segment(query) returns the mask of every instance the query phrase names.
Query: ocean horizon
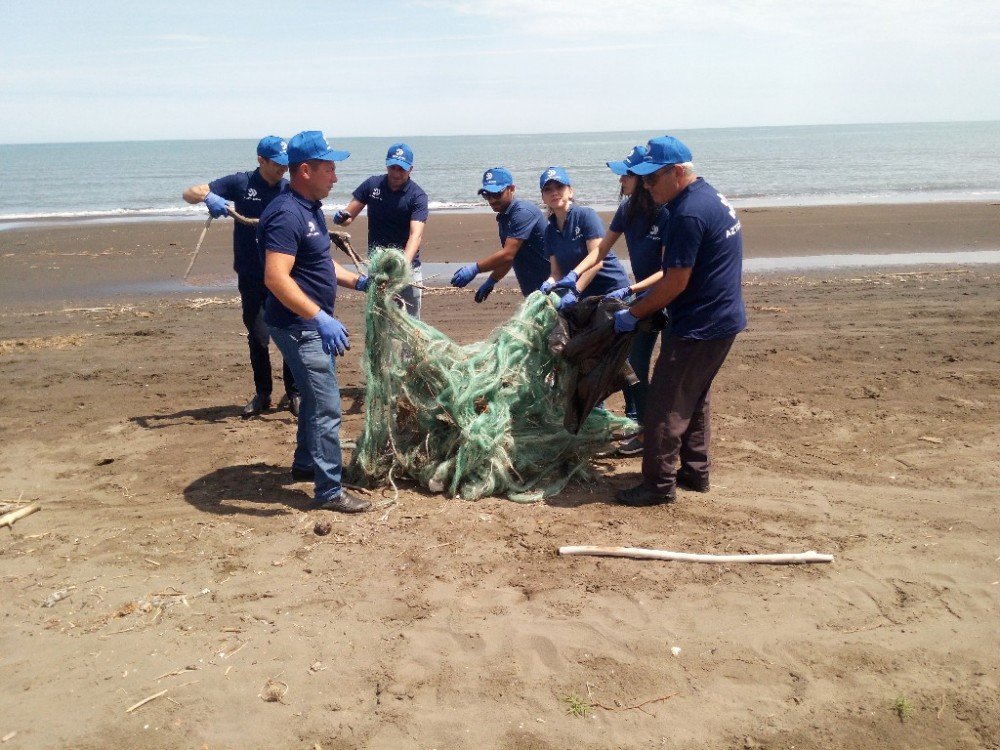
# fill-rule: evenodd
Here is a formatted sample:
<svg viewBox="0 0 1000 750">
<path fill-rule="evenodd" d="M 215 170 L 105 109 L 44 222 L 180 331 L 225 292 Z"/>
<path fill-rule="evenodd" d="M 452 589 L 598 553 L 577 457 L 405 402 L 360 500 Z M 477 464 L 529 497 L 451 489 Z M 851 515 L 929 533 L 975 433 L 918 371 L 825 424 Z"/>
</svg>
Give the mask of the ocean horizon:
<svg viewBox="0 0 1000 750">
<path fill-rule="evenodd" d="M 1000 200 L 1000 121 L 878 124 L 725 128 L 670 131 L 692 148 L 695 170 L 738 207 L 792 206 Z M 205 218 L 205 207 L 185 204 L 180 195 L 186 187 L 256 167 L 255 139 L 225 139 L 0 145 L 0 229 L 53 220 L 133 220 Z M 622 159 L 634 146 L 663 133 L 644 131 L 464 136 L 366 137 L 338 138 L 335 132 L 326 132 L 332 144 L 353 154 L 338 165 L 339 182 L 324 204 L 329 210 L 346 205 L 354 188 L 370 175 L 384 172 L 385 151 L 393 141 L 406 141 L 415 151 L 413 178 L 427 192 L 432 212 L 490 211 L 477 193 L 484 170 L 501 164 L 513 172 L 519 197 L 539 202 L 538 177 L 549 165 L 563 166 L 570 174 L 578 202 L 601 210 L 614 208 L 618 201 L 618 181 L 605 162 Z"/>
</svg>

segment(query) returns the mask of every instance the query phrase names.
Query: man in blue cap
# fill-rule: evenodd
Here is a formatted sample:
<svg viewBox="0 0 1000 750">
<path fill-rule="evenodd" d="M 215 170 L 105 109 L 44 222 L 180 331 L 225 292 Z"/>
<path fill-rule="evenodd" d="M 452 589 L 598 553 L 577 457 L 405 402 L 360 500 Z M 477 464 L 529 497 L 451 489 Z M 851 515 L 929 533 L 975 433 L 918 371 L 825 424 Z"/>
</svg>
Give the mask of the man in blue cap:
<svg viewBox="0 0 1000 750">
<path fill-rule="evenodd" d="M 672 327 L 656 362 L 647 397 L 641 484 L 615 493 L 617 502 L 633 506 L 646 506 L 674 502 L 676 487 L 706 493 L 710 488 L 710 388 L 738 333 L 746 328 L 746 313 L 742 295 L 742 233 L 739 218 L 724 196 L 694 173 L 691 150 L 677 138 L 666 136 L 650 140 L 644 160 L 630 169 L 642 178 L 656 204 L 665 204 L 669 213 L 664 240 L 663 277 L 642 297 L 615 315 L 615 331 L 634 331 L 638 321 L 667 306 Z"/>
<path fill-rule="evenodd" d="M 512 267 L 523 295 L 527 296 L 540 287 L 550 273 L 550 264 L 544 252 L 544 238 L 546 219 L 538 206 L 531 202 L 515 198 L 515 186 L 511 173 L 503 167 L 498 166 L 484 172 L 479 192 L 496 214 L 501 249 L 477 262 L 464 266 L 455 272 L 451 280 L 452 286 L 464 288 L 480 273 L 491 272 L 490 277 L 480 286 L 475 295 L 475 301 L 480 304 L 488 297 L 496 283 L 504 277 Z"/>
<path fill-rule="evenodd" d="M 259 414 L 271 407 L 272 379 L 268 329 L 262 317 L 266 295 L 263 265 L 257 248 L 255 227 L 234 221 L 233 236 L 234 264 L 241 300 L 243 321 L 248 333 L 249 352 L 255 387 L 255 395 L 243 409 L 242 416 L 248 418 Z M 213 218 L 226 216 L 228 211 L 227 201 L 232 201 L 235 212 L 248 219 L 258 219 L 273 199 L 288 188 L 288 182 L 284 178 L 288 163 L 285 140 L 271 134 L 261 139 L 257 147 L 258 168 L 251 172 L 240 172 L 216 179 L 210 183 L 189 187 L 181 197 L 190 204 L 205 203 Z M 299 411 L 300 396 L 293 376 L 287 365 L 283 365 L 283 379 L 289 408 L 296 417 Z"/>
<path fill-rule="evenodd" d="M 292 470 L 293 479 L 315 481 L 315 508 L 351 513 L 369 510 L 371 503 L 348 492 L 342 485 L 342 453 L 339 438 L 341 402 L 334 357 L 343 356 L 350 346 L 347 328 L 333 316 L 338 285 L 365 291 L 368 278 L 351 272 L 332 259 L 330 237 L 321 203 L 337 181 L 335 162 L 349 158 L 349 152 L 332 149 L 320 131 L 303 131 L 288 142 L 290 189 L 272 202 L 261 217 L 258 229 L 258 243 L 264 255 L 264 279 L 269 292 L 264 315 L 272 336 L 300 385 L 302 398 Z"/>
<path fill-rule="evenodd" d="M 351 200 L 345 208 L 335 213 L 333 220 L 336 225 L 349 226 L 367 205 L 368 211 L 368 253 L 377 247 L 400 249 L 411 264 L 413 281 L 418 284 L 422 281 L 420 250 L 423 232 L 429 214 L 427 194 L 410 178 L 413 168 L 413 151 L 406 143 L 396 143 L 389 147 L 386 158 L 386 175 L 372 175 L 354 190 Z M 402 291 L 401 296 L 410 315 L 419 319 L 421 307 L 421 289 L 409 285 Z"/>
</svg>

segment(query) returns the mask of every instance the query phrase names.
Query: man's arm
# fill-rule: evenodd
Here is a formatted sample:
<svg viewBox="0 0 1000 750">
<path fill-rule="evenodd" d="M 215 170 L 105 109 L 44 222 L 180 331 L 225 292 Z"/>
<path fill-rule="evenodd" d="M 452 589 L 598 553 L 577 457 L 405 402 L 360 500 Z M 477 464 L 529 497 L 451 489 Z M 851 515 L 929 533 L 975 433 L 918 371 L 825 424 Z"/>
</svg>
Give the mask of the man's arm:
<svg viewBox="0 0 1000 750">
<path fill-rule="evenodd" d="M 481 272 L 492 272 L 492 277 L 499 282 L 511 269 L 515 258 L 523 243 L 523 239 L 508 237 L 501 249 L 481 260 L 477 264 Z"/>
<path fill-rule="evenodd" d="M 291 275 L 295 257 L 290 254 L 267 250 L 265 257 L 265 268 L 264 281 L 267 288 L 287 309 L 305 319 L 311 319 L 315 317 L 321 308 L 303 292 Z"/>
<path fill-rule="evenodd" d="M 647 295 L 630 306 L 629 311 L 634 317 L 640 320 L 649 316 L 673 302 L 687 288 L 693 268 L 669 268 L 661 279 L 655 283 Z"/>
<path fill-rule="evenodd" d="M 203 201 L 210 191 L 209 184 L 203 184 L 201 185 L 191 186 L 184 191 L 182 195 L 183 200 L 193 205 Z"/>
<path fill-rule="evenodd" d="M 340 264 L 334 259 L 333 263 L 336 277 L 337 285 L 343 287 L 353 289 L 357 289 L 357 284 L 362 275 L 351 271 Z"/>
<path fill-rule="evenodd" d="M 345 208 L 337 211 L 334 215 L 333 220 L 334 224 L 340 226 L 349 226 L 365 207 L 365 204 L 353 197 Z"/>
<path fill-rule="evenodd" d="M 425 225 L 424 221 L 411 220 L 409 236 L 404 251 L 407 261 L 411 263 L 419 250 Z"/>
</svg>

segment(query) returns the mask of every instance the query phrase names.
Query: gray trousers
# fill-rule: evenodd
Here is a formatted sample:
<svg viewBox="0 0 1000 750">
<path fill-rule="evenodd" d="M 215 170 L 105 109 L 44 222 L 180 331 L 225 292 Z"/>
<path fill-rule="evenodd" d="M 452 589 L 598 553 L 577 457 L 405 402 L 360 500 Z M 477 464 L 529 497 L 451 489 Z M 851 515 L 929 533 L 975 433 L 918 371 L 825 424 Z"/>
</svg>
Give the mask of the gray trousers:
<svg viewBox="0 0 1000 750">
<path fill-rule="evenodd" d="M 678 458 L 684 472 L 694 478 L 708 478 L 710 466 L 709 450 L 710 440 L 710 388 L 736 337 L 705 341 L 669 336 L 663 343 L 655 365 L 647 396 L 644 429 L 644 446 L 642 466 L 643 484 L 660 493 L 674 492 Z"/>
</svg>

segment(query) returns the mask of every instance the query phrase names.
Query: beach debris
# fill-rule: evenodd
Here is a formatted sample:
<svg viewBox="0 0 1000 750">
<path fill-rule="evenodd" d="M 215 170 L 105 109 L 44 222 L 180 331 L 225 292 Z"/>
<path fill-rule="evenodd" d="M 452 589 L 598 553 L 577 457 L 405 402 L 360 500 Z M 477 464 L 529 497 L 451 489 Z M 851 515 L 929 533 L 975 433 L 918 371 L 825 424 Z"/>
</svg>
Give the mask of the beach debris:
<svg viewBox="0 0 1000 750">
<path fill-rule="evenodd" d="M 45 608 L 50 608 L 60 601 L 67 598 L 71 595 L 71 591 L 76 587 L 70 587 L 67 589 L 62 589 L 55 591 L 48 596 L 41 606 Z"/>
<path fill-rule="evenodd" d="M 318 521 L 315 525 L 313 530 L 316 535 L 321 536 L 325 536 L 330 534 L 332 530 L 332 524 L 328 521 Z"/>
<path fill-rule="evenodd" d="M 267 682 L 258 697 L 267 702 L 274 702 L 285 703 L 284 698 L 289 689 L 288 683 L 272 678 L 268 678 Z"/>
<path fill-rule="evenodd" d="M 197 258 L 201 247 L 207 232 L 213 220 L 213 216 L 210 214 L 202 230 L 196 245 L 195 249 L 188 266 L 181 280 L 186 281 Z"/>
<path fill-rule="evenodd" d="M 34 513 L 41 509 L 41 505 L 36 502 L 28 505 L 22 508 L 6 513 L 0 517 L 0 528 L 6 526 L 12 529 L 14 523 L 18 520 Z"/>
<path fill-rule="evenodd" d="M 833 555 L 821 554 L 813 550 L 799 553 L 727 555 L 697 554 L 640 548 L 595 546 L 565 546 L 559 548 L 559 555 L 579 555 L 621 557 L 704 563 L 738 563 L 789 564 L 833 562 Z"/>
<path fill-rule="evenodd" d="M 934 444 L 943 444 L 943 439 L 939 438 L 928 436 L 919 436 L 918 440 Z"/>
<path fill-rule="evenodd" d="M 169 690 L 166 689 L 149 696 L 126 709 L 126 713 L 130 713 L 144 705 L 166 694 Z"/>
</svg>

